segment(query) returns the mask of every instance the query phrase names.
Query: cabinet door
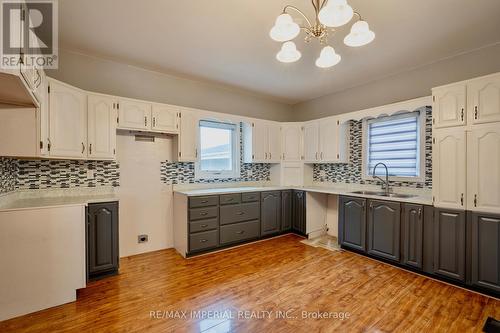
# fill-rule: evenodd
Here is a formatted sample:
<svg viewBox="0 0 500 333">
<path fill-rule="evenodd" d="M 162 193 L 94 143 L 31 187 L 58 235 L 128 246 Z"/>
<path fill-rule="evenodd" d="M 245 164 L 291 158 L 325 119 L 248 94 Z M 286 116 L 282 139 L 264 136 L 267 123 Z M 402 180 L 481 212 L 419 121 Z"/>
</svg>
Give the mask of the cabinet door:
<svg viewBox="0 0 500 333">
<path fill-rule="evenodd" d="M 433 89 L 433 119 L 434 127 L 437 128 L 449 127 L 465 125 L 466 121 L 465 106 L 466 108 L 466 86 L 464 82 L 459 84 L 441 88 Z"/>
<path fill-rule="evenodd" d="M 282 210 L 281 217 L 281 230 L 284 231 L 290 230 L 292 226 L 292 191 L 282 191 L 281 194 L 281 206 Z"/>
<path fill-rule="evenodd" d="M 43 74 L 41 85 L 39 89 L 40 102 L 40 106 L 38 114 L 39 128 L 39 135 L 38 133 L 39 141 L 39 156 L 45 156 L 49 155 L 48 147 L 49 141 L 49 106 L 48 85 L 48 81 Z"/>
<path fill-rule="evenodd" d="M 170 105 L 154 104 L 152 106 L 152 130 L 160 132 L 173 133 L 177 133 L 179 130 L 178 118 L 179 110 L 175 107 Z"/>
<path fill-rule="evenodd" d="M 320 151 L 319 155 L 321 162 L 326 163 L 331 162 L 335 162 L 339 159 L 338 152 L 338 126 L 336 118 L 328 118 L 321 121 L 319 127 L 320 127 L 319 132 L 319 143 Z"/>
<path fill-rule="evenodd" d="M 433 246 L 434 254 L 434 264 L 433 269 L 434 273 L 445 277 L 461 281 L 464 281 L 465 277 L 465 211 L 455 211 L 436 208 L 434 218 L 434 242 Z"/>
<path fill-rule="evenodd" d="M 302 235 L 306 235 L 306 195 L 304 191 L 293 190 L 292 211 L 292 227 L 294 231 Z"/>
<path fill-rule="evenodd" d="M 400 260 L 400 205 L 398 202 L 390 202 L 374 200 L 369 200 L 368 227 L 368 253 L 379 257 L 391 260 L 398 261 Z"/>
<path fill-rule="evenodd" d="M 467 86 L 468 98 L 468 106 L 471 122 L 474 124 L 493 122 L 500 122 L 500 75 L 495 75 L 471 81 Z"/>
<path fill-rule="evenodd" d="M 99 95 L 89 94 L 87 104 L 88 102 L 88 157 L 91 159 L 111 159 L 115 158 L 116 150 L 116 132 L 117 114 L 116 105 L 117 101 L 113 97 Z"/>
<path fill-rule="evenodd" d="M 83 91 L 65 84 L 54 81 L 50 81 L 49 106 L 49 120 L 50 156 L 59 157 L 85 158 L 87 155 L 87 116 L 86 95 Z"/>
<path fill-rule="evenodd" d="M 280 163 L 281 159 L 281 127 L 276 124 L 272 123 L 268 125 L 268 144 L 269 148 L 268 152 L 268 163 Z"/>
<path fill-rule="evenodd" d="M 343 246 L 362 251 L 366 251 L 366 200 L 361 198 L 345 197 L 340 197 L 339 202 L 339 234 L 340 244 Z"/>
<path fill-rule="evenodd" d="M 252 132 L 253 162 L 267 162 L 268 157 L 269 143 L 269 139 L 268 134 L 269 136 L 268 128 L 265 122 L 253 122 L 252 125 Z"/>
<path fill-rule="evenodd" d="M 198 139 L 199 120 L 194 112 L 186 111 L 181 111 L 179 140 L 178 144 L 179 156 L 178 160 L 181 162 L 196 162 L 198 157 L 198 147 L 197 149 Z"/>
<path fill-rule="evenodd" d="M 118 128 L 123 129 L 142 130 L 146 130 L 151 129 L 151 104 L 139 101 L 130 100 L 126 99 L 120 99 L 118 104 L 119 118 Z"/>
<path fill-rule="evenodd" d="M 261 197 L 261 235 L 263 236 L 279 232 L 281 223 L 281 193 L 278 191 L 273 191 L 271 192 L 262 192 Z"/>
<path fill-rule="evenodd" d="M 486 124 L 475 126 L 468 134 L 467 142 L 468 146 L 467 152 L 468 156 L 468 197 L 467 209 L 474 211 L 488 212 L 493 213 L 500 213 L 500 124 Z"/>
<path fill-rule="evenodd" d="M 304 159 L 306 163 L 314 163 L 319 161 L 319 122 L 312 122 L 304 124 Z"/>
<path fill-rule="evenodd" d="M 402 263 L 415 268 L 422 269 L 423 267 L 423 206 L 412 204 L 404 204 L 403 209 L 402 231 L 403 243 L 403 254 Z"/>
<path fill-rule="evenodd" d="M 434 205 L 438 207 L 456 209 L 465 209 L 466 179 L 466 136 L 465 131 L 461 128 L 452 128 L 450 129 L 442 129 L 434 131 L 433 146 L 433 187 Z"/>
<path fill-rule="evenodd" d="M 287 125 L 282 126 L 282 145 L 283 153 L 282 151 L 284 161 L 301 161 L 302 157 L 302 131 L 300 125 Z"/>
<path fill-rule="evenodd" d="M 478 213 L 472 213 L 471 230 L 471 280 L 472 284 L 481 287 L 500 293 L 500 215 L 490 215 Z"/>
<path fill-rule="evenodd" d="M 88 272 L 91 277 L 100 273 L 104 273 L 118 269 L 119 258 L 118 247 L 118 205 L 115 203 L 105 203 L 101 204 L 92 204 L 88 206 L 87 227 L 87 256 Z"/>
</svg>

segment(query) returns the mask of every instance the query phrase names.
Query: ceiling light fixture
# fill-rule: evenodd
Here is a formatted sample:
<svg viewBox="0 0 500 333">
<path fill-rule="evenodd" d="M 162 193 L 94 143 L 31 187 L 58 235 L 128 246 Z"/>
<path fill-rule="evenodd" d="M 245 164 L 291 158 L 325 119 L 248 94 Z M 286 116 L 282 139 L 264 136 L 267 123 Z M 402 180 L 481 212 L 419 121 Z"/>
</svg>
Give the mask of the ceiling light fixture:
<svg viewBox="0 0 500 333">
<path fill-rule="evenodd" d="M 350 22 L 355 14 L 358 18 L 358 21 L 352 25 L 350 33 L 344 39 L 344 43 L 348 46 L 353 47 L 357 47 L 365 45 L 373 41 L 375 37 L 375 33 L 371 31 L 366 21 L 362 20 L 361 15 L 353 10 L 346 0 L 311 0 L 316 14 L 314 25 L 303 12 L 294 6 L 288 5 L 284 7 L 282 14 L 278 16 L 274 25 L 270 32 L 270 37 L 277 42 L 284 42 L 280 51 L 276 56 L 279 61 L 287 63 L 298 61 L 301 57 L 301 53 L 297 49 L 295 43 L 290 42 L 299 35 L 301 30 L 305 31 L 305 41 L 310 42 L 313 38 L 318 39 L 321 45 L 326 45 L 322 50 L 320 56 L 316 61 L 316 66 L 323 68 L 330 68 L 337 64 L 341 58 L 330 45 L 328 47 L 328 39 L 329 33 L 336 33 L 334 28 L 342 26 Z M 303 17 L 307 25 L 302 27 L 294 21 L 291 15 L 287 11 L 295 11 Z"/>
</svg>

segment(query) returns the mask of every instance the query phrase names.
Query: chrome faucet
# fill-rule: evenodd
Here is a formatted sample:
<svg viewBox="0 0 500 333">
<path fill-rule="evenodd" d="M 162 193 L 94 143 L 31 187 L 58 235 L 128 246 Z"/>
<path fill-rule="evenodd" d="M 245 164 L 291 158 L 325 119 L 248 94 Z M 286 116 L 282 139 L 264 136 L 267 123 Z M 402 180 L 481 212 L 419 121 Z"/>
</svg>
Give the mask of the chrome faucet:
<svg viewBox="0 0 500 333">
<path fill-rule="evenodd" d="M 389 178 L 388 169 L 385 163 L 380 162 L 376 164 L 373 169 L 373 178 L 380 180 L 383 184 L 382 185 L 382 189 L 385 190 L 386 195 L 388 195 L 390 191 L 389 182 Z M 382 165 L 385 167 L 386 173 L 385 182 L 383 179 L 376 175 L 376 169 L 378 165 Z"/>
</svg>

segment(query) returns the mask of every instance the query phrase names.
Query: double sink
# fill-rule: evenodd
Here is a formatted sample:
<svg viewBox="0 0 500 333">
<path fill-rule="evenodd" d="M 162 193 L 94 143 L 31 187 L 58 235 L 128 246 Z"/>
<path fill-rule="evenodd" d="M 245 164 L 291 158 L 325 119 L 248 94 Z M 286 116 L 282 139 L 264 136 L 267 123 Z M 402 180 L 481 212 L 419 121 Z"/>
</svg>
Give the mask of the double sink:
<svg viewBox="0 0 500 333">
<path fill-rule="evenodd" d="M 390 192 L 388 193 L 380 191 L 355 191 L 350 193 L 354 194 L 369 195 L 386 197 L 397 198 L 410 198 L 418 196 L 416 195 L 411 194 L 393 193 Z"/>
</svg>

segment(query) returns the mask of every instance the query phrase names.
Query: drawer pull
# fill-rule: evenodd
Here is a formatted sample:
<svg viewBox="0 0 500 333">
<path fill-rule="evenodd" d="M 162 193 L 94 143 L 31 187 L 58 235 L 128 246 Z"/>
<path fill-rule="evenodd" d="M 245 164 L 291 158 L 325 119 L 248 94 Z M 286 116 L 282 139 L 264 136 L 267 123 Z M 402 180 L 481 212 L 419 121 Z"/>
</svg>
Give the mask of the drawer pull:
<svg viewBox="0 0 500 333">
<path fill-rule="evenodd" d="M 205 212 L 200 212 L 201 217 L 202 216 L 205 216 L 209 213 Z"/>
<path fill-rule="evenodd" d="M 233 199 L 232 197 L 231 197 L 229 198 L 228 198 L 225 200 L 229 202 L 234 200 Z"/>
<path fill-rule="evenodd" d="M 235 233 L 240 235 L 243 234 L 244 234 L 244 230 L 240 231 L 235 232 Z"/>
<path fill-rule="evenodd" d="M 208 241 L 207 239 L 200 239 L 200 243 L 204 243 Z"/>
<path fill-rule="evenodd" d="M 201 203 L 203 204 L 208 203 L 208 200 L 202 200 Z"/>
<path fill-rule="evenodd" d="M 248 196 L 247 199 L 250 200 L 255 199 L 255 197 L 253 196 Z"/>
<path fill-rule="evenodd" d="M 239 215 L 241 215 L 239 216 L 246 214 L 243 212 L 239 212 L 235 214 Z"/>
<path fill-rule="evenodd" d="M 209 226 L 205 224 L 201 224 L 203 225 L 199 225 L 203 228 L 205 228 Z"/>
</svg>

